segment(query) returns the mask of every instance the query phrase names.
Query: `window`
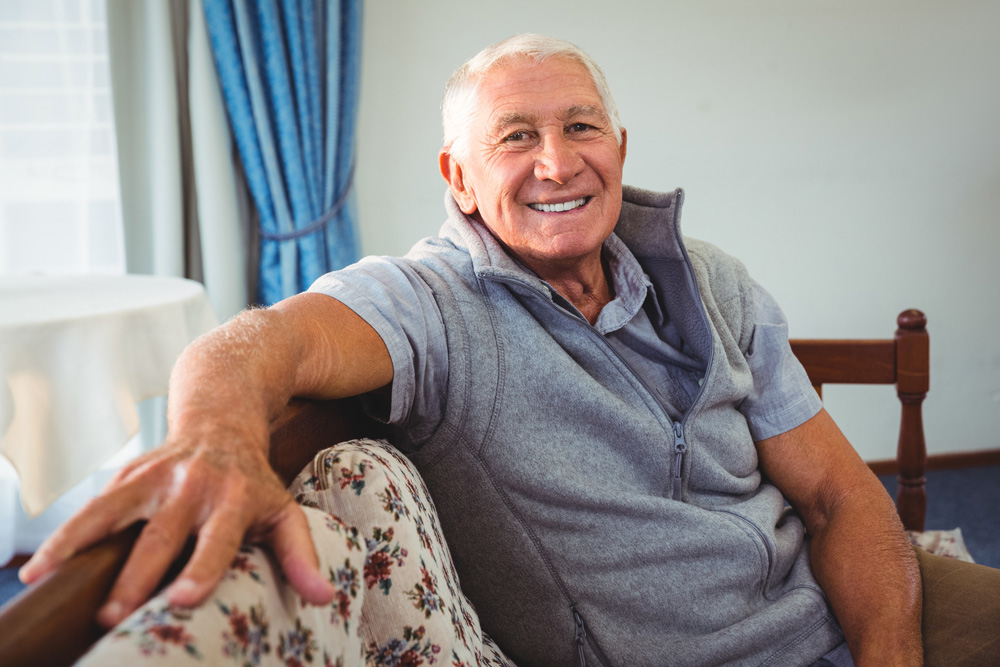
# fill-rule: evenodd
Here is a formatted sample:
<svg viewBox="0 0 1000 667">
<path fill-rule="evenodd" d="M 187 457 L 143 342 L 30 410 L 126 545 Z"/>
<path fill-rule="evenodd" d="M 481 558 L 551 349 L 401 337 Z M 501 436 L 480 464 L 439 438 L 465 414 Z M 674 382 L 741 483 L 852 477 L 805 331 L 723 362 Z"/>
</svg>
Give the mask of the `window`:
<svg viewBox="0 0 1000 667">
<path fill-rule="evenodd" d="M 124 273 L 124 255 L 107 42 L 105 0 L 0 0 L 0 275 L 31 272 L 60 273 Z M 101 473 L 81 483 L 34 520 L 27 520 L 16 500 L 16 474 L 6 460 L 0 455 L 0 565 L 15 552 L 32 552 L 46 535 L 93 495 L 110 473 Z M 110 470 L 137 452 L 133 444 L 104 467 Z"/>
<path fill-rule="evenodd" d="M 0 4 L 0 274 L 41 271 L 51 273 L 124 273 L 124 257 L 106 27 L 105 0 L 3 0 Z"/>
</svg>

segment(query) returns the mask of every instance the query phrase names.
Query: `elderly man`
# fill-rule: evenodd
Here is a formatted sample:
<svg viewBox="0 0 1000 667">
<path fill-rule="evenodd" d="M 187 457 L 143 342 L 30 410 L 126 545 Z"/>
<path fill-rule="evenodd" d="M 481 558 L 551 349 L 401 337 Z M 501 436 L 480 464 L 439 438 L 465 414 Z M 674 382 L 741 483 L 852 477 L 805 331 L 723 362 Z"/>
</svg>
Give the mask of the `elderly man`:
<svg viewBox="0 0 1000 667">
<path fill-rule="evenodd" d="M 320 279 L 309 292 L 243 315 L 193 344 L 178 363 L 171 382 L 168 438 L 162 447 L 128 468 L 105 493 L 49 540 L 22 572 L 31 581 L 75 550 L 142 517 L 149 520 L 100 617 L 113 626 L 146 600 L 190 533 L 198 533 L 197 549 L 165 596 L 176 606 L 198 605 L 210 595 L 244 538 L 269 545 L 295 590 L 313 604 L 328 604 L 336 592 L 320 571 L 305 518 L 266 463 L 269 422 L 292 396 L 340 397 L 364 394 L 368 411 L 397 428 L 393 443 L 415 463 L 431 490 L 465 590 L 488 631 L 512 660 L 523 665 L 810 664 L 906 665 L 921 664 L 921 577 L 889 498 L 826 413 L 790 351 L 781 310 L 740 264 L 706 243 L 682 240 L 678 227 L 681 193 L 659 194 L 622 187 L 627 140 L 602 72 L 579 48 L 559 40 L 524 34 L 488 48 L 454 74 L 446 92 L 440 169 L 448 185 L 448 219 L 437 238 L 422 241 L 404 258 L 371 258 Z"/>
</svg>

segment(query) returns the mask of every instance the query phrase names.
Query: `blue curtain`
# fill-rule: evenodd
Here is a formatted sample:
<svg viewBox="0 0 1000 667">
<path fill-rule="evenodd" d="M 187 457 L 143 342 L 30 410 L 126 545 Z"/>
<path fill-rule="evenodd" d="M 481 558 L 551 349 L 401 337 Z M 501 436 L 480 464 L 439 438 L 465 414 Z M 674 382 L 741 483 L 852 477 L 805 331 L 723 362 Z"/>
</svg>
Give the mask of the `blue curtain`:
<svg viewBox="0 0 1000 667">
<path fill-rule="evenodd" d="M 306 289 L 318 276 L 357 260 L 358 248 L 353 190 L 354 146 L 359 77 L 361 25 L 361 0 L 203 0 L 208 30 L 230 121 L 260 221 L 260 260 L 256 300 L 267 305 Z"/>
</svg>

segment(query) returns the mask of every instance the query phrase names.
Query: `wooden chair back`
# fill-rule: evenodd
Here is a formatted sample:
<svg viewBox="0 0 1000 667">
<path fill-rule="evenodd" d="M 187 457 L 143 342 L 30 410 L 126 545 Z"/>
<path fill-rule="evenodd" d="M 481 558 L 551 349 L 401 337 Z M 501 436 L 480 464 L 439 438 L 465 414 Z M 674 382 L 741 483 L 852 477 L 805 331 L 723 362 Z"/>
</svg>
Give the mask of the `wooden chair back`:
<svg viewBox="0 0 1000 667">
<path fill-rule="evenodd" d="M 929 389 L 929 338 L 924 314 L 915 308 L 901 312 L 897 319 L 898 328 L 893 339 L 851 340 L 792 339 L 792 348 L 820 395 L 824 384 L 876 384 L 895 385 L 901 405 L 901 416 L 896 459 L 898 474 L 897 509 L 905 529 L 923 532 L 926 513 L 926 452 L 922 416 L 922 404 Z"/>
<path fill-rule="evenodd" d="M 53 667 L 71 664 L 106 633 L 94 619 L 141 528 L 137 525 L 82 552 L 0 609 L 0 665 L 11 667 L 30 665 Z M 924 492 L 925 453 L 920 405 L 928 389 L 928 342 L 923 313 L 911 310 L 900 314 L 895 338 L 886 340 L 794 340 L 792 346 L 815 386 L 839 382 L 895 384 L 904 408 L 899 442 L 900 495 L 898 504 L 905 526 L 922 530 L 926 500 Z M 295 399 L 272 425 L 270 461 L 277 473 L 288 483 L 319 450 L 339 441 L 365 436 L 380 437 L 383 433 L 378 424 L 364 416 L 358 399 L 319 401 Z"/>
</svg>

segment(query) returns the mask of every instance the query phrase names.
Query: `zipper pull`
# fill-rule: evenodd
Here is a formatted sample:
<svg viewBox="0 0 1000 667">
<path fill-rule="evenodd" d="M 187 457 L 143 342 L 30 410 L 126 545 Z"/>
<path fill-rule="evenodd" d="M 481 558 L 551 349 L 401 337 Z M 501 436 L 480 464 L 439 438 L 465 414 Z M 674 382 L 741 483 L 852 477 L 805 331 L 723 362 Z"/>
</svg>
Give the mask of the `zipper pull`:
<svg viewBox="0 0 1000 667">
<path fill-rule="evenodd" d="M 575 609 L 573 612 L 576 625 L 575 638 L 576 643 L 577 643 L 580 667 L 585 667 L 586 663 L 584 648 L 584 644 L 586 637 L 586 632 L 584 623 L 582 618 Z"/>
<path fill-rule="evenodd" d="M 682 471 L 683 458 L 687 448 L 687 444 L 685 439 L 683 426 L 681 422 L 674 422 L 673 427 L 675 439 L 675 459 L 673 483 L 673 499 L 681 501 L 682 481 L 681 475 Z"/>
</svg>

